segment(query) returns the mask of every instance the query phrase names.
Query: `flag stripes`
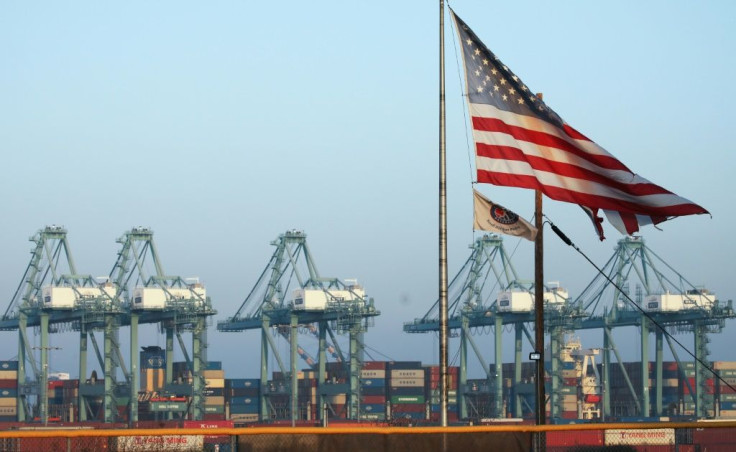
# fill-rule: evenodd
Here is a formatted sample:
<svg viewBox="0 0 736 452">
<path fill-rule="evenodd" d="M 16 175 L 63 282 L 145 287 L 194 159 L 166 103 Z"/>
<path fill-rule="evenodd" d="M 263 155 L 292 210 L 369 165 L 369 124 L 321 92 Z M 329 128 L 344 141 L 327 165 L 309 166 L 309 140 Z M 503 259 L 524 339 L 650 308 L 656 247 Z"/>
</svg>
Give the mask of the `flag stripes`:
<svg viewBox="0 0 736 452">
<path fill-rule="evenodd" d="M 510 69 L 501 62 L 453 12 L 462 48 L 466 79 L 467 98 L 476 149 L 477 182 L 541 190 L 548 198 L 580 205 L 592 219 L 601 239 L 603 238 L 598 212 L 602 210 L 611 223 L 621 232 L 631 234 L 637 231 L 641 225 L 659 223 L 675 216 L 708 213 L 704 208 L 663 188 L 636 174 L 610 153 L 567 124 L 526 86 Z"/>
</svg>

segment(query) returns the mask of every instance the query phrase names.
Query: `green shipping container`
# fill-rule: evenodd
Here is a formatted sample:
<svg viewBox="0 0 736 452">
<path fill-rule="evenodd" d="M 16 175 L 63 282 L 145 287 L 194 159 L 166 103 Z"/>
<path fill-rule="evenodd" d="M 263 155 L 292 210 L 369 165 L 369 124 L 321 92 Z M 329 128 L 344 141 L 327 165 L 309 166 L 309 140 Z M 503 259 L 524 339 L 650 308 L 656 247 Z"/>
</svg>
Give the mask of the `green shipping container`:
<svg viewBox="0 0 736 452">
<path fill-rule="evenodd" d="M 225 410 L 225 407 L 220 405 L 204 405 L 204 413 L 209 414 L 224 414 Z"/>
<path fill-rule="evenodd" d="M 150 407 L 150 411 L 160 411 L 183 412 L 187 411 L 188 404 L 185 402 L 151 402 Z"/>
<path fill-rule="evenodd" d="M 395 405 L 396 404 L 425 404 L 425 397 L 422 395 L 398 395 L 391 397 L 391 403 Z"/>
</svg>

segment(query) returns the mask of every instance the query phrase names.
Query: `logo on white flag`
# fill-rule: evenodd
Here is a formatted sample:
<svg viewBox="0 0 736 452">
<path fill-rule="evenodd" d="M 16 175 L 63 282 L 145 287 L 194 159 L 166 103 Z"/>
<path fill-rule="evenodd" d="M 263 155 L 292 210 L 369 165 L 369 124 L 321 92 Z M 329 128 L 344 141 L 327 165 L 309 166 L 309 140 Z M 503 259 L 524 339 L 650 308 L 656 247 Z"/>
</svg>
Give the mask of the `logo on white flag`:
<svg viewBox="0 0 736 452">
<path fill-rule="evenodd" d="M 491 231 L 504 234 L 522 237 L 532 241 L 536 238 L 537 229 L 517 214 L 498 204 L 493 203 L 474 189 L 474 229 L 479 230 Z"/>
</svg>

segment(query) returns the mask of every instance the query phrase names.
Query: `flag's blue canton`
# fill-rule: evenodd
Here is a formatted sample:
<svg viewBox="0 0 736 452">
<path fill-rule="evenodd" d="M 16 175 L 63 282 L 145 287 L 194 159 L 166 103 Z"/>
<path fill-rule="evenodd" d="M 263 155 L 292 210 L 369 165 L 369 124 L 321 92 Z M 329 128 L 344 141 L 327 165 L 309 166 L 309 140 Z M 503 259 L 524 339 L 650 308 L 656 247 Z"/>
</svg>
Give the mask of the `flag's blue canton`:
<svg viewBox="0 0 736 452">
<path fill-rule="evenodd" d="M 558 126 L 562 126 L 563 120 L 541 100 L 509 69 L 487 48 L 461 19 L 455 16 L 458 24 L 466 69 L 469 102 L 479 104 L 489 104 L 503 110 L 529 116 L 536 116 Z"/>
</svg>

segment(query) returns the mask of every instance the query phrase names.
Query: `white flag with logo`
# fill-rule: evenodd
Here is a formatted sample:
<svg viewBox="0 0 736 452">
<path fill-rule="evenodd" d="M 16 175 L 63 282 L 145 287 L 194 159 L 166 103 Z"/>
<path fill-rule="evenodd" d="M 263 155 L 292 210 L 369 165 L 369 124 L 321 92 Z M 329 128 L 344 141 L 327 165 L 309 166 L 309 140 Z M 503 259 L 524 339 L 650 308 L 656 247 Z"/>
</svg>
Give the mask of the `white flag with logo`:
<svg viewBox="0 0 736 452">
<path fill-rule="evenodd" d="M 474 189 L 474 229 L 494 232 L 522 237 L 534 242 L 538 230 L 528 222 L 513 212 L 500 205 L 494 203 Z"/>
</svg>

